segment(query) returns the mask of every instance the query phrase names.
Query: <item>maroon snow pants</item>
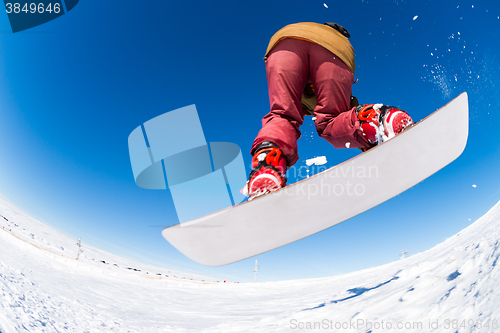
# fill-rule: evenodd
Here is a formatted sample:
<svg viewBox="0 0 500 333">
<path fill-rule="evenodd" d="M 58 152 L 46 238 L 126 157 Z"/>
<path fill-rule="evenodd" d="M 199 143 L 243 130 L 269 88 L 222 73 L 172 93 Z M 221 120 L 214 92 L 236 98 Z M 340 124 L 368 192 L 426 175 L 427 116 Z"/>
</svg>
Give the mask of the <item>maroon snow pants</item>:
<svg viewBox="0 0 500 333">
<path fill-rule="evenodd" d="M 343 61 L 332 53 L 318 44 L 298 39 L 287 38 L 279 42 L 270 53 L 266 62 L 266 69 L 271 110 L 262 120 L 263 126 L 252 146 L 252 154 L 259 144 L 265 141 L 273 142 L 279 147 L 286 158 L 289 167 L 298 161 L 297 141 L 301 136 L 299 128 L 302 124 L 304 115 L 301 104 L 302 94 L 307 83 L 312 83 L 317 100 L 317 106 L 315 110 L 315 125 L 319 136 L 325 139 L 336 148 L 364 148 L 371 147 L 363 137 L 355 110 L 350 108 L 351 89 L 354 75 Z"/>
</svg>

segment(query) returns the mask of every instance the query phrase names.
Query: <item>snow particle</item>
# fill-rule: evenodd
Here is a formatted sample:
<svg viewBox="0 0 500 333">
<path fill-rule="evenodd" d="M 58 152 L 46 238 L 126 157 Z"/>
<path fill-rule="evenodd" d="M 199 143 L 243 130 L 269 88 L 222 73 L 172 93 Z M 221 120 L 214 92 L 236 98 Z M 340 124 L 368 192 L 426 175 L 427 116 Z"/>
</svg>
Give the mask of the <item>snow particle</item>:
<svg viewBox="0 0 500 333">
<path fill-rule="evenodd" d="M 327 161 L 326 156 L 320 156 L 310 159 L 306 160 L 306 165 L 309 166 L 314 165 L 323 165 L 327 163 Z"/>
<path fill-rule="evenodd" d="M 478 186 L 475 184 L 473 184 L 472 187 L 476 188 Z"/>
<path fill-rule="evenodd" d="M 418 17 L 418 15 L 417 15 L 413 17 L 414 22 Z"/>
<path fill-rule="evenodd" d="M 346 148 L 350 148 L 350 144 L 352 143 L 348 142 L 345 144 Z"/>
<path fill-rule="evenodd" d="M 325 2 L 324 4 L 324 7 L 327 8 L 328 8 L 328 6 Z"/>
</svg>

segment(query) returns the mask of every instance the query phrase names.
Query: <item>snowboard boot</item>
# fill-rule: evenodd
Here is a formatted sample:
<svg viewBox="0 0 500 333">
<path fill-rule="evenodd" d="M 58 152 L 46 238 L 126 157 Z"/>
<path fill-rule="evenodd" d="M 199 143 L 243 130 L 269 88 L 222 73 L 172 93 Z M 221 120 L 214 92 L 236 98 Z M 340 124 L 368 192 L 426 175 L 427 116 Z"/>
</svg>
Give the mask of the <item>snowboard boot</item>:
<svg viewBox="0 0 500 333">
<path fill-rule="evenodd" d="M 379 104 L 367 104 L 356 106 L 356 113 L 360 121 L 362 131 L 365 138 L 373 147 L 392 138 L 413 125 L 413 121 L 407 112 L 401 110 L 395 107 Z"/>
<path fill-rule="evenodd" d="M 256 148 L 252 161 L 252 166 L 253 168 L 249 176 L 249 179 L 242 193 L 248 196 L 250 201 L 254 198 L 277 190 L 285 186 L 287 180 L 285 176 L 287 166 L 287 162 L 280 149 L 273 143 L 265 141 Z"/>
</svg>

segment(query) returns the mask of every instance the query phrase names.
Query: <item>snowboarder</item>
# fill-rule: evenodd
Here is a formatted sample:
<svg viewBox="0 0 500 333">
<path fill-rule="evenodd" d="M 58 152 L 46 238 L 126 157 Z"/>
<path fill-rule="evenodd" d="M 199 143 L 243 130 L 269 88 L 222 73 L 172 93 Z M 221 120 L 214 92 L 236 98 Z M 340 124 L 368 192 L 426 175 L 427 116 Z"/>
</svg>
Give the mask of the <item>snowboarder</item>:
<svg viewBox="0 0 500 333">
<path fill-rule="evenodd" d="M 358 148 L 366 150 L 398 134 L 414 123 L 406 112 L 396 108 L 380 104 L 358 105 L 357 100 L 351 93 L 355 70 L 354 51 L 348 39 L 350 35 L 346 29 L 335 23 L 320 24 L 309 22 L 286 25 L 271 38 L 265 56 L 265 62 L 271 110 L 262 120 L 263 126 L 259 132 L 251 148 L 252 160 L 252 170 L 244 190 L 250 199 L 263 194 L 274 191 L 286 185 L 285 171 L 298 161 L 297 141 L 301 135 L 299 130 L 305 115 L 315 115 L 314 122 L 319 136 L 325 139 L 336 148 Z"/>
</svg>

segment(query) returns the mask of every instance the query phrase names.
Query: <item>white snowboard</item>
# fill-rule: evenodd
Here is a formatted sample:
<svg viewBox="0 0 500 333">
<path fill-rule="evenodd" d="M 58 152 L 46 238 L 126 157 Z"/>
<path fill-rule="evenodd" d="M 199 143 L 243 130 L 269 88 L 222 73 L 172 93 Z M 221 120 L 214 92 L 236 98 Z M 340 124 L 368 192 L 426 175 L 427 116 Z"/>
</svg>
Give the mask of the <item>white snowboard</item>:
<svg viewBox="0 0 500 333">
<path fill-rule="evenodd" d="M 189 258 L 204 265 L 217 266 L 228 264 L 268 251 L 303 238 L 335 225 L 370 209 L 401 193 L 427 178 L 453 161 L 462 153 L 466 145 L 468 134 L 468 98 L 466 92 L 462 94 L 446 105 L 404 132 L 380 145 L 345 162 L 278 191 L 232 207 L 186 222 L 169 227 L 162 231 L 162 235 L 175 247 Z"/>
</svg>

